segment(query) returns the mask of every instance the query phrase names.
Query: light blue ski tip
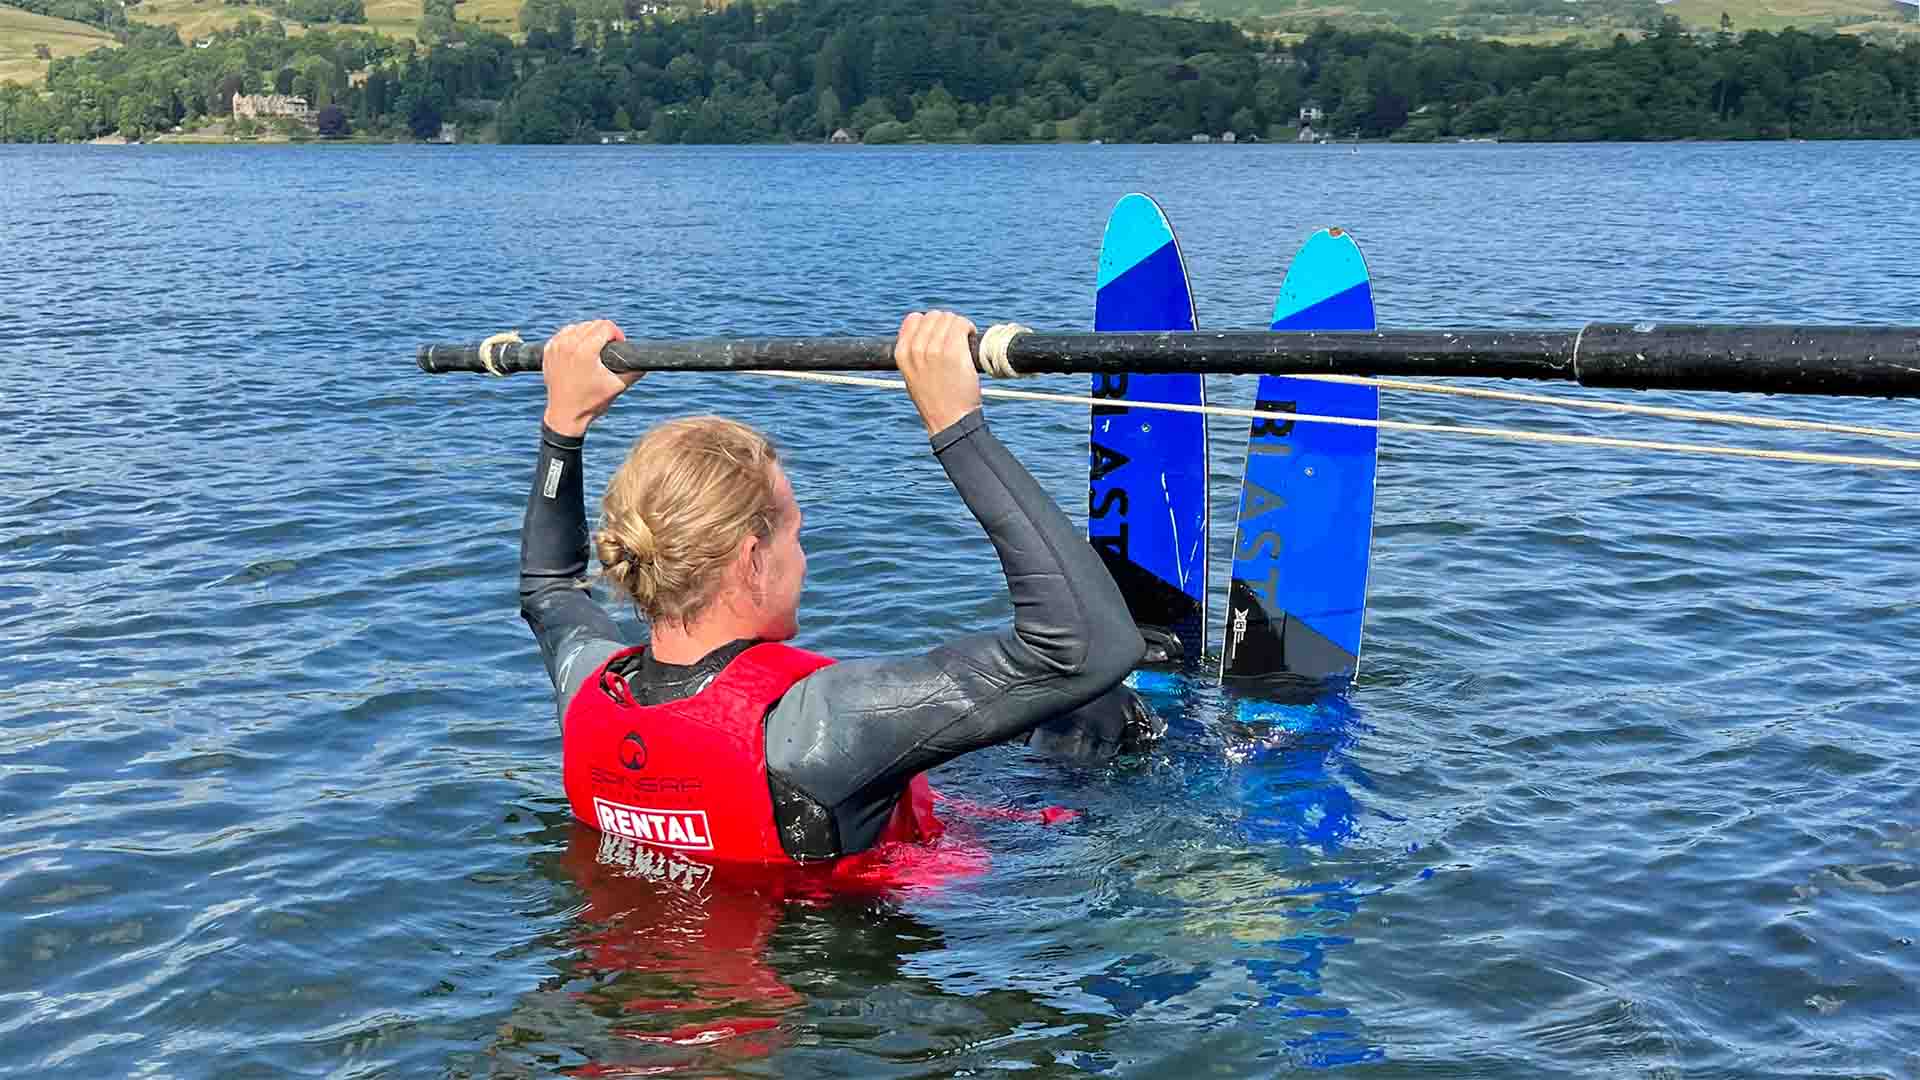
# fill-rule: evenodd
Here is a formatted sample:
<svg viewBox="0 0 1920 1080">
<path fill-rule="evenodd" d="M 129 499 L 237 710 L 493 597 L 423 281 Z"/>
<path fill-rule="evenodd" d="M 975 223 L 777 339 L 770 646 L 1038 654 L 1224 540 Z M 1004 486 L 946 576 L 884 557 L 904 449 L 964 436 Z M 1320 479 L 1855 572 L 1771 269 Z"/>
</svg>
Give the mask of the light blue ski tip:
<svg viewBox="0 0 1920 1080">
<path fill-rule="evenodd" d="M 1273 323 L 1277 325 L 1290 320 L 1298 314 L 1368 284 L 1367 266 L 1356 242 L 1344 230 L 1322 229 L 1315 232 L 1300 249 L 1291 265 L 1274 308 Z"/>
<path fill-rule="evenodd" d="M 1098 271 L 1097 288 L 1102 288 L 1174 240 L 1170 224 L 1158 204 L 1146 194 L 1133 193 L 1125 196 L 1117 203 L 1109 218 L 1104 236 Z"/>
<path fill-rule="evenodd" d="M 1370 283 L 1363 283 L 1318 303 L 1296 310 L 1283 316 L 1277 314 L 1269 329 L 1277 331 L 1367 331 L 1375 328 L 1375 315 Z"/>
</svg>

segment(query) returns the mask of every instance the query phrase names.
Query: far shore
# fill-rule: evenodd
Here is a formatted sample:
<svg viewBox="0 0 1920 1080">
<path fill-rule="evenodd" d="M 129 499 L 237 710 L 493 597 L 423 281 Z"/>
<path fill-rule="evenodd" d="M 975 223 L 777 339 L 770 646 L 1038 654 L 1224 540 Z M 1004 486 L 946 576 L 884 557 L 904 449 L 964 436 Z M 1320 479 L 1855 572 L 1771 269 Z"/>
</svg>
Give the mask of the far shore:
<svg viewBox="0 0 1920 1080">
<path fill-rule="evenodd" d="M 355 135 L 334 138 L 291 136 L 279 133 L 247 137 L 202 133 L 170 133 L 132 141 L 114 133 L 83 142 L 52 145 L 130 146 L 153 145 L 213 147 L 276 146 L 304 147 L 309 146 L 484 146 L 551 145 L 558 146 L 657 149 L 686 146 L 727 147 L 808 147 L 834 151 L 853 148 L 1001 147 L 1192 146 L 1206 146 L 1215 148 L 1278 147 L 1337 152 L 1365 147 L 1459 146 L 1465 150 L 1493 145 L 1518 146 L 1598 146 L 1695 144 L 1738 145 L 1821 142 L 1913 142 L 1909 139 L 1811 140 L 1796 138 L 1748 139 L 1704 139 L 1537 141 L 1482 138 L 1451 138 L 1424 141 L 1369 139 L 1305 143 L 1281 140 L 1235 143 L 1108 143 L 1077 141 L 1002 143 L 910 141 L 884 144 L 805 142 L 711 143 L 687 144 L 650 142 L 639 140 L 602 143 L 512 144 L 481 140 L 452 142 Z"/>
</svg>

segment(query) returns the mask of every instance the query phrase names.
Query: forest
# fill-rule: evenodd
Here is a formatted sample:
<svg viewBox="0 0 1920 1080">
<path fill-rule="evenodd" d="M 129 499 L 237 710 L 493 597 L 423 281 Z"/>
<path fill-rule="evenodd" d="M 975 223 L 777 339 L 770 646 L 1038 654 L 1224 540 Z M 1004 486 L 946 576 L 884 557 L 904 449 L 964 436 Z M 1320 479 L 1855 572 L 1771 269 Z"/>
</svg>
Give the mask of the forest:
<svg viewBox="0 0 1920 1080">
<path fill-rule="evenodd" d="M 224 122 L 239 138 L 258 133 L 254 123 L 229 121 L 234 92 L 299 94 L 314 107 L 320 131 L 288 121 L 280 125 L 299 137 L 430 138 L 449 122 L 471 137 L 514 143 L 597 142 L 609 136 L 654 143 L 817 142 L 841 131 L 864 142 L 1188 141 L 1196 135 L 1295 139 L 1304 118 L 1320 136 L 1418 141 L 1492 137 L 1510 141 L 1913 137 L 1920 133 L 1920 39 L 1893 47 L 1841 35 L 1765 31 L 1689 33 L 1671 18 L 1603 47 L 1512 44 L 1319 27 L 1295 40 L 1251 35 L 1228 22 L 1175 18 L 1053 0 L 832 0 L 758 5 L 742 0 L 710 14 L 637 14 L 637 0 L 527 0 L 520 13 L 521 41 L 459 20 L 455 0 L 428 0 L 419 42 L 348 27 L 290 35 L 281 19 L 253 15 L 190 44 L 169 27 L 120 26 L 121 47 L 53 60 L 44 86 L 0 85 L 0 141 L 80 141 L 115 132 L 130 138 Z M 289 0 L 354 16 L 337 0 Z M 94 0 L 27 0 L 55 6 Z"/>
</svg>

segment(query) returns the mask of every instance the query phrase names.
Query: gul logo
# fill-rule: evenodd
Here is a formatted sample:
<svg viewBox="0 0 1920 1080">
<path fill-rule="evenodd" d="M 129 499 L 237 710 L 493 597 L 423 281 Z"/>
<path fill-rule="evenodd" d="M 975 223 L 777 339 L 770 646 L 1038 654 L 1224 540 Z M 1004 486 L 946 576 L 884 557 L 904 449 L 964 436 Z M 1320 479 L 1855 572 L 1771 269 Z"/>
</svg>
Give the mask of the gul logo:
<svg viewBox="0 0 1920 1080">
<path fill-rule="evenodd" d="M 680 850 L 714 850 L 707 815 L 703 810 L 654 809 L 630 806 L 595 797 L 594 804 L 597 821 L 602 832 L 661 847 Z"/>
<path fill-rule="evenodd" d="M 644 769 L 648 759 L 648 753 L 644 742 L 638 733 L 629 731 L 618 747 L 619 762 L 628 770 L 637 771 Z"/>
</svg>

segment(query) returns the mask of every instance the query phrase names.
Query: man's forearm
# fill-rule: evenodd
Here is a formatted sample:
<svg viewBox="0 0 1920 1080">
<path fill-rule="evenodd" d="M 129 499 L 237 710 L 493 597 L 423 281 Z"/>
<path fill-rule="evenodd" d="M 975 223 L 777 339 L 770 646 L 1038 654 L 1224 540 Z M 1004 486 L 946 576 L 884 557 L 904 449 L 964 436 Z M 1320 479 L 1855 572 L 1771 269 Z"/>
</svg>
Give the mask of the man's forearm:
<svg viewBox="0 0 1920 1080">
<path fill-rule="evenodd" d="M 1123 597 L 1096 552 L 1033 477 L 985 427 L 983 415 L 976 411 L 933 438 L 931 445 L 955 487 L 998 551 L 1014 610 L 1013 638 L 1054 673 L 1073 675 L 1092 685 L 1090 698 L 1124 677 L 1142 657 L 1144 648 Z"/>
<path fill-rule="evenodd" d="M 618 627 L 584 588 L 589 561 L 582 460 L 583 436 L 565 436 L 543 426 L 539 456 L 523 521 L 519 589 L 521 613 L 534 634 L 563 707 L 579 675 L 576 659 L 589 641 L 618 641 Z"/>
<path fill-rule="evenodd" d="M 565 579 L 569 584 L 583 576 L 589 563 L 588 540 L 584 506 L 583 435 L 564 436 L 543 424 L 538 460 L 523 522 L 521 554 L 521 574 L 523 587 L 530 582 Z"/>
</svg>

